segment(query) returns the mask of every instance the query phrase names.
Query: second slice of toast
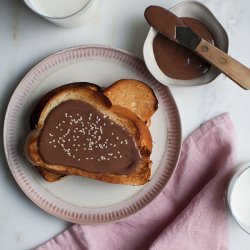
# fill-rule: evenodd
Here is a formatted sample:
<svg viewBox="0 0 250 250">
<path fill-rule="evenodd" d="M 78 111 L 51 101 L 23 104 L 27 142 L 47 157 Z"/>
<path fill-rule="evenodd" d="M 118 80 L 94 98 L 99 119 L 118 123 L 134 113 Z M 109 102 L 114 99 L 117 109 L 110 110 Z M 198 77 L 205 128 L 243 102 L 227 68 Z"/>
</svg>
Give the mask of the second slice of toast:
<svg viewBox="0 0 250 250">
<path fill-rule="evenodd" d="M 150 119 L 158 107 L 158 101 L 151 87 L 150 87 L 145 83 L 141 81 L 133 79 L 122 79 L 117 81 L 111 85 L 103 91 L 105 95 L 109 98 L 113 105 L 117 105 L 128 109 L 134 113 L 143 120 L 146 124 L 150 125 Z"/>
</svg>

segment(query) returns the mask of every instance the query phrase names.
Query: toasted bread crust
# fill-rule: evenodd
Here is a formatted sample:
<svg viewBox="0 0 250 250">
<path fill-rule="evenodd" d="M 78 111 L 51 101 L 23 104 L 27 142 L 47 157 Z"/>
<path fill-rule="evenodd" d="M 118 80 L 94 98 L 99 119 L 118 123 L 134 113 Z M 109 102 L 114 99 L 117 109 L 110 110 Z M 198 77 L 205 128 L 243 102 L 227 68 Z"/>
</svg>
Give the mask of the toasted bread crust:
<svg viewBox="0 0 250 250">
<path fill-rule="evenodd" d="M 151 117 L 158 108 L 158 101 L 152 89 L 146 84 L 140 81 L 132 79 L 123 79 L 118 81 L 117 81 L 103 91 L 104 94 L 109 98 L 113 105 L 117 105 L 126 108 L 135 113 L 139 117 L 146 123 L 150 124 L 150 122 L 148 123 Z"/>
<path fill-rule="evenodd" d="M 69 86 L 74 87 L 88 87 L 96 91 L 101 91 L 101 88 L 97 85 L 92 83 L 84 82 L 73 82 L 75 83 L 66 84 L 58 87 L 50 91 L 45 95 L 41 98 L 35 106 L 31 113 L 30 118 L 30 128 L 33 129 L 34 129 L 37 124 L 41 113 L 43 109 L 49 100 L 55 95 L 61 91 L 62 91 L 69 88 Z"/>
<path fill-rule="evenodd" d="M 40 117 L 34 130 L 33 129 L 27 139 L 26 148 L 26 156 L 33 164 L 37 166 L 45 179 L 51 181 L 58 180 L 61 176 L 70 175 L 78 175 L 102 181 L 113 183 L 137 185 L 145 184 L 149 179 L 151 175 L 151 162 L 149 158 L 152 148 L 152 141 L 150 133 L 147 127 L 142 120 L 137 117 L 134 113 L 124 108 L 117 106 L 113 106 L 107 97 L 100 92 L 92 89 L 86 86 L 76 86 L 69 85 L 56 92 L 46 103 L 40 113 Z M 50 112 L 52 110 L 61 103 L 68 100 L 81 100 L 94 106 L 101 112 L 109 116 L 113 121 L 127 129 L 133 137 L 142 157 L 138 166 L 134 172 L 128 175 L 107 174 L 93 173 L 67 166 L 47 164 L 42 158 L 39 153 L 38 142 L 39 135 L 42 129 L 47 116 Z"/>
<path fill-rule="evenodd" d="M 53 182 L 58 181 L 63 177 L 68 176 L 64 174 L 55 173 L 50 170 L 48 170 L 37 167 L 37 168 L 39 172 L 42 176 L 47 182 Z"/>
</svg>

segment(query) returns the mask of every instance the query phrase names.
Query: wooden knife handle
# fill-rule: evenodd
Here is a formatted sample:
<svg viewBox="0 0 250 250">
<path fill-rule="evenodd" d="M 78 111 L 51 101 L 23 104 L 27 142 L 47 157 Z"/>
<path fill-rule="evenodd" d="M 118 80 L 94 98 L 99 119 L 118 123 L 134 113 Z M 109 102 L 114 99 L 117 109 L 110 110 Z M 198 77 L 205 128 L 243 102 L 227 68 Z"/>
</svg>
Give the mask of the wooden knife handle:
<svg viewBox="0 0 250 250">
<path fill-rule="evenodd" d="M 201 39 L 201 41 L 195 49 L 195 53 L 196 53 L 215 66 L 227 76 L 236 83 L 240 86 L 245 89 L 250 89 L 250 69 L 248 68 L 219 49 L 203 39 Z"/>
</svg>

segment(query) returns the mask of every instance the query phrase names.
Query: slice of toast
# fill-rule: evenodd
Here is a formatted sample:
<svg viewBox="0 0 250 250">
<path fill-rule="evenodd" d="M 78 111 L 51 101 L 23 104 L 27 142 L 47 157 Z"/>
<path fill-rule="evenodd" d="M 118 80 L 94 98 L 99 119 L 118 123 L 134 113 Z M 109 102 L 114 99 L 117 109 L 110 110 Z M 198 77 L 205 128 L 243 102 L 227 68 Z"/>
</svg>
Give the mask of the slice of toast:
<svg viewBox="0 0 250 250">
<path fill-rule="evenodd" d="M 112 97 L 114 104 L 122 105 L 126 105 L 127 108 L 132 111 L 137 110 L 137 115 L 140 117 L 144 116 L 144 122 L 146 122 L 147 126 L 150 126 L 151 121 L 148 114 L 147 118 L 144 115 L 145 110 L 150 110 L 151 117 L 157 108 L 158 104 L 157 99 L 154 94 L 152 90 L 149 86 L 144 83 L 137 80 L 121 80 L 116 82 L 104 91 L 107 95 Z M 69 85 L 74 86 L 87 86 L 96 91 L 101 91 L 101 89 L 98 85 L 91 83 L 83 82 L 85 83 L 79 82 L 67 84 L 54 89 L 48 93 L 43 97 L 41 99 L 36 106 L 33 111 L 30 120 L 30 125 L 33 130 L 38 120 L 40 114 L 44 106 L 51 97 L 59 91 L 69 87 Z M 62 177 L 67 176 L 60 174 L 51 172 L 50 170 L 43 169 L 39 169 L 39 172 L 43 177 L 46 181 L 51 182 L 59 180 Z M 127 86 L 129 86 L 131 93 L 138 93 L 142 92 L 146 94 L 149 98 L 149 102 L 146 102 L 144 98 L 137 99 L 136 105 L 132 101 L 131 95 L 127 94 Z M 119 102 L 121 95 L 123 99 L 123 103 L 117 103 L 117 99 Z M 134 109 L 136 108 L 141 107 L 138 109 Z"/>
<path fill-rule="evenodd" d="M 68 88 L 70 86 L 77 86 L 81 87 L 85 86 L 90 88 L 93 90 L 97 91 L 101 91 L 101 87 L 95 84 L 87 82 L 73 82 L 75 83 L 66 84 L 53 89 L 41 98 L 35 106 L 31 113 L 30 118 L 30 129 L 34 129 L 36 125 L 37 124 L 41 113 L 43 109 L 46 104 L 54 95 L 63 90 Z M 61 179 L 63 177 L 68 175 L 63 174 L 55 173 L 54 173 L 49 170 L 38 168 L 39 172 L 46 181 L 51 182 L 57 181 Z"/>
<path fill-rule="evenodd" d="M 158 107 L 158 101 L 152 89 L 146 84 L 138 80 L 130 79 L 124 79 L 117 81 L 107 88 L 102 92 L 109 98 L 113 105 L 117 105 L 128 109 L 133 112 L 139 117 L 146 123 L 150 126 L 150 119 Z"/>
<path fill-rule="evenodd" d="M 27 139 L 26 146 L 26 155 L 29 160 L 40 169 L 49 171 L 55 175 L 53 180 L 62 175 L 78 175 L 112 183 L 139 185 L 145 184 L 149 180 L 151 173 L 151 165 L 150 156 L 152 148 L 152 141 L 150 133 L 146 125 L 132 112 L 124 108 L 117 106 L 111 104 L 108 98 L 98 91 L 93 90 L 86 86 L 69 85 L 69 86 L 63 88 L 56 92 L 47 102 L 40 113 L 37 123 Z M 134 171 L 127 174 L 105 173 L 87 171 L 73 166 L 61 165 L 45 162 L 40 154 L 39 147 L 39 137 L 46 123 L 46 118 L 49 116 L 50 112 L 63 103 L 70 100 L 78 100 L 82 102 L 90 104 L 103 114 L 111 119 L 113 123 L 117 124 L 129 132 L 133 139 L 137 149 L 140 154 L 140 159 Z"/>
<path fill-rule="evenodd" d="M 43 96 L 37 103 L 31 113 L 30 118 L 30 128 L 33 129 L 35 128 L 36 124 L 37 124 L 41 113 L 43 109 L 49 100 L 56 94 L 63 90 L 68 89 L 69 86 L 80 87 L 88 87 L 96 91 L 101 91 L 101 87 L 95 84 L 87 82 L 73 82 L 75 83 L 71 83 L 63 85 L 53 89 Z"/>
</svg>

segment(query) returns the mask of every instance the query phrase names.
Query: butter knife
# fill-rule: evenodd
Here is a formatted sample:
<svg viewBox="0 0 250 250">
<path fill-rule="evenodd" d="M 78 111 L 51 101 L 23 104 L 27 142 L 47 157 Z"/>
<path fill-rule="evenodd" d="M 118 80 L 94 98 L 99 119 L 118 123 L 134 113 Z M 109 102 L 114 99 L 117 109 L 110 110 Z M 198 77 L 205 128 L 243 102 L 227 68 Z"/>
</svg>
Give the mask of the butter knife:
<svg viewBox="0 0 250 250">
<path fill-rule="evenodd" d="M 171 40 L 193 51 L 207 61 L 212 64 L 232 80 L 240 86 L 245 89 L 250 89 L 250 69 L 245 66 L 238 61 L 234 59 L 224 52 L 218 48 L 208 42 L 199 36 L 178 17 L 171 12 L 159 6 L 150 6 L 146 8 L 144 15 L 147 21 L 147 22 L 159 32 Z"/>
</svg>

